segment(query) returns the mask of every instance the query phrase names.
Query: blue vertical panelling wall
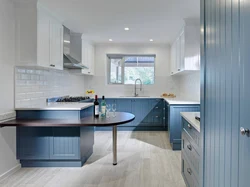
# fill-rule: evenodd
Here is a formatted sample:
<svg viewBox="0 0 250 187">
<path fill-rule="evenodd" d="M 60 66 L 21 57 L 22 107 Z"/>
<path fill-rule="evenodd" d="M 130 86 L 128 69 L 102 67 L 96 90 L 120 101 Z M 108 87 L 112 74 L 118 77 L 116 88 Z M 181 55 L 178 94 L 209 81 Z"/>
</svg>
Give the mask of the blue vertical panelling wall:
<svg viewBox="0 0 250 187">
<path fill-rule="evenodd" d="M 202 71 L 201 106 L 201 132 L 204 144 L 203 149 L 203 169 L 204 173 L 203 181 L 204 187 L 243 187 L 250 186 L 248 180 L 249 176 L 250 158 L 250 138 L 240 136 L 239 130 L 241 125 L 249 128 L 247 120 L 248 114 L 244 111 L 249 111 L 249 90 L 250 86 L 249 82 L 250 78 L 249 74 L 250 66 L 250 41 L 249 37 L 250 29 L 250 2 L 246 0 L 201 0 L 201 25 L 204 32 L 201 33 L 202 38 L 201 53 Z"/>
</svg>

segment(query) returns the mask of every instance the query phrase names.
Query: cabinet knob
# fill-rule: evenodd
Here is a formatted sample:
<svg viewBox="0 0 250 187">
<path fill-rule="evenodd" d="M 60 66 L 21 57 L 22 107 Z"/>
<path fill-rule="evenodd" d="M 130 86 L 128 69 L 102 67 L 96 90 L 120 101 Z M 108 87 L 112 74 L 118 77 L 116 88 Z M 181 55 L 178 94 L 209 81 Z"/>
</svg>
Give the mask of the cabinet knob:
<svg viewBox="0 0 250 187">
<path fill-rule="evenodd" d="M 242 127 L 240 129 L 241 136 L 242 134 L 244 136 L 245 135 L 249 136 L 250 130 L 248 129 L 246 129 Z"/>
<path fill-rule="evenodd" d="M 180 69 L 177 70 L 180 71 Z"/>
<path fill-rule="evenodd" d="M 187 168 L 187 172 L 191 175 L 192 175 L 192 172 L 191 168 Z"/>
<path fill-rule="evenodd" d="M 155 116 L 157 118 L 160 116 Z"/>
<path fill-rule="evenodd" d="M 188 128 L 191 129 L 192 129 L 192 127 L 189 123 L 188 125 Z"/>
<path fill-rule="evenodd" d="M 51 67 L 55 67 L 55 65 L 54 64 L 50 64 Z"/>
<path fill-rule="evenodd" d="M 160 107 L 155 107 L 157 109 Z"/>
<path fill-rule="evenodd" d="M 192 150 L 192 146 L 191 145 L 187 145 L 187 147 L 191 152 Z"/>
</svg>

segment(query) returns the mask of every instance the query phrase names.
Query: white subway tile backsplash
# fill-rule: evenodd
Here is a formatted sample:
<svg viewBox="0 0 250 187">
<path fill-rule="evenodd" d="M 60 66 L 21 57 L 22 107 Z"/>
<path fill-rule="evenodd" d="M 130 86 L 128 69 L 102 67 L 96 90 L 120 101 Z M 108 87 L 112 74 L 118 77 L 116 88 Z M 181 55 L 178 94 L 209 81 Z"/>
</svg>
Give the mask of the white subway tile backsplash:
<svg viewBox="0 0 250 187">
<path fill-rule="evenodd" d="M 26 94 L 24 93 L 19 93 L 17 94 L 16 95 L 16 99 L 19 100 L 26 99 Z"/>
<path fill-rule="evenodd" d="M 54 97 L 69 95 L 84 95 L 85 92 L 84 87 L 84 76 L 77 76 L 67 73 L 69 72 L 64 71 L 50 70 L 38 67 L 34 68 L 28 67 L 16 67 L 15 84 L 15 107 L 25 107 L 39 105 L 45 103 L 47 98 Z"/>
<path fill-rule="evenodd" d="M 32 77 L 28 74 L 21 74 L 21 80 L 30 80 L 31 78 Z"/>
<path fill-rule="evenodd" d="M 16 69 L 16 73 L 26 73 L 26 69 L 18 68 Z"/>
</svg>

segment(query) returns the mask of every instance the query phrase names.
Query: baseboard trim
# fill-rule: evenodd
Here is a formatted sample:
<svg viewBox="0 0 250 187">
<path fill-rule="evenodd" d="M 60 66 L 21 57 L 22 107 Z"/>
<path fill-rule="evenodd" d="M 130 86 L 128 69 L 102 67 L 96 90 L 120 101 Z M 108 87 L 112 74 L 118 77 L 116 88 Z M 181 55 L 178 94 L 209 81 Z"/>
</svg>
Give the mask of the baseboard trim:
<svg viewBox="0 0 250 187">
<path fill-rule="evenodd" d="M 21 164 L 20 163 L 18 164 L 14 167 L 9 170 L 1 175 L 0 176 L 0 181 L 9 176 L 16 172 L 20 169 L 21 169 Z"/>
</svg>

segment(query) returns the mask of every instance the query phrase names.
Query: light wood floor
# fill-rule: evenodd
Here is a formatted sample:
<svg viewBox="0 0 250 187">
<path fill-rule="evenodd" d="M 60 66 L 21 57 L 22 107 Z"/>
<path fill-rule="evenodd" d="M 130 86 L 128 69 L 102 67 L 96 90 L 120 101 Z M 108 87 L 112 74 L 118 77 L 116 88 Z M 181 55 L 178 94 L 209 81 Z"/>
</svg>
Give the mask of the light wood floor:
<svg viewBox="0 0 250 187">
<path fill-rule="evenodd" d="M 0 187 L 83 187 L 185 187 L 185 185 L 181 175 L 181 155 L 180 151 L 172 151 L 169 142 L 167 132 L 118 132 L 118 166 L 112 166 L 112 132 L 95 132 L 95 141 L 94 152 L 85 165 L 81 168 L 22 168 L 14 174 L 0 181 Z"/>
</svg>

